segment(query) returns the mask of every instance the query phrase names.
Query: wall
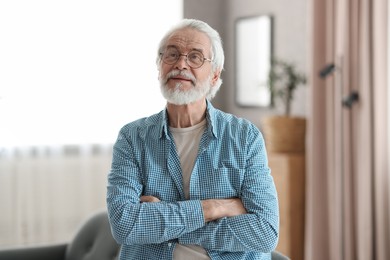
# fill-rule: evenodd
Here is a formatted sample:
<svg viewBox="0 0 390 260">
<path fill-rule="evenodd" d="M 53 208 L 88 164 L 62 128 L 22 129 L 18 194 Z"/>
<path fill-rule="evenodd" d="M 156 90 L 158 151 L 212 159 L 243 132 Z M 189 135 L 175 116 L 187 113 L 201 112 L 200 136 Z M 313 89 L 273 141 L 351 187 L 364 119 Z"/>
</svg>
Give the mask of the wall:
<svg viewBox="0 0 390 260">
<path fill-rule="evenodd" d="M 297 0 L 291 1 L 275 0 L 271 1 L 261 0 L 200 0 L 196 1 L 184 0 L 184 18 L 195 18 L 203 20 L 219 31 L 224 42 L 225 56 L 225 69 L 222 74 L 223 84 L 219 93 L 213 102 L 215 106 L 229 112 L 248 119 L 260 126 L 260 120 L 263 115 L 277 112 L 266 108 L 245 108 L 237 106 L 234 96 L 235 90 L 235 83 L 234 68 L 235 64 L 234 51 L 234 23 L 238 18 L 263 14 L 269 14 L 274 16 L 274 43 L 273 47 L 275 56 L 294 62 L 297 64 L 299 70 L 306 71 L 306 63 L 308 43 L 307 26 L 307 16 L 306 12 L 307 4 L 307 0 Z M 294 101 L 292 105 L 292 113 L 295 115 L 306 115 L 306 97 L 307 87 L 299 87 L 296 92 Z"/>
</svg>

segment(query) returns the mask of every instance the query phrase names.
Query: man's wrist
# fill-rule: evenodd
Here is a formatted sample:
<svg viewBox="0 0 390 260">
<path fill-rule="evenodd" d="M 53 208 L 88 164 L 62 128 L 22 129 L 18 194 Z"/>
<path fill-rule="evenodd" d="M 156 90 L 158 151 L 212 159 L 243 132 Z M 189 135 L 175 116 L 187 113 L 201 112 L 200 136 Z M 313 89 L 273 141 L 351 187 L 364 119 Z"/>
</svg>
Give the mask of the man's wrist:
<svg viewBox="0 0 390 260">
<path fill-rule="evenodd" d="M 216 200 L 212 199 L 207 199 L 209 200 L 205 200 L 201 201 L 205 222 L 209 222 L 218 219 L 219 217 L 218 211 L 220 210 L 220 205 L 217 204 Z"/>
<path fill-rule="evenodd" d="M 239 198 L 232 198 L 230 199 L 210 199 L 201 201 L 202 208 L 204 216 L 205 222 L 207 222 L 222 218 L 223 217 L 231 217 L 248 213 Z"/>
</svg>

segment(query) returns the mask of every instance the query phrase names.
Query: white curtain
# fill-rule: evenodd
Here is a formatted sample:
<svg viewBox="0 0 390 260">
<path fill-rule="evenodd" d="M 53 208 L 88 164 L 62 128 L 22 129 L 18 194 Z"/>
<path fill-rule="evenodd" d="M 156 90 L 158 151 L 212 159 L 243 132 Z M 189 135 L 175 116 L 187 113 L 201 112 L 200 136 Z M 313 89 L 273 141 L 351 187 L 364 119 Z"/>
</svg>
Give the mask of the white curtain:
<svg viewBox="0 0 390 260">
<path fill-rule="evenodd" d="M 79 226 L 88 216 L 96 211 L 105 210 L 106 177 L 110 167 L 112 146 L 91 145 L 87 146 L 35 147 L 2 150 L 0 154 L 0 203 L 1 207 L 0 222 L 0 248 L 5 248 L 24 245 L 31 245 L 66 242 L 70 240 Z"/>
<path fill-rule="evenodd" d="M 39 0 L 20 0 L 16 1 L 0 1 L 0 203 L 0 248 L 61 242 L 68 241 L 82 222 L 92 213 L 105 208 L 106 177 L 110 167 L 112 145 L 121 126 L 135 119 L 155 113 L 164 108 L 166 102 L 159 91 L 158 72 L 155 62 L 158 42 L 164 33 L 182 17 L 182 0 L 107 1 L 103 0 L 73 0 L 61 1 Z"/>
</svg>

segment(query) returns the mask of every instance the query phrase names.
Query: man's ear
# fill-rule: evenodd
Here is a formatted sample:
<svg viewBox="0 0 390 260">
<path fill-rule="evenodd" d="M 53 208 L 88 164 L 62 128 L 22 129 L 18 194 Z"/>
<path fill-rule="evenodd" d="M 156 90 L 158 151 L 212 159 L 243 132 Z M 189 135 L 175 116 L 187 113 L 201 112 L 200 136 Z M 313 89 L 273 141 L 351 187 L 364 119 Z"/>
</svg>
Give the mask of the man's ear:
<svg viewBox="0 0 390 260">
<path fill-rule="evenodd" d="M 221 71 L 222 70 L 218 70 L 214 72 L 213 75 L 212 80 L 211 78 L 211 82 L 212 84 L 210 85 L 214 86 L 220 77 Z"/>
</svg>

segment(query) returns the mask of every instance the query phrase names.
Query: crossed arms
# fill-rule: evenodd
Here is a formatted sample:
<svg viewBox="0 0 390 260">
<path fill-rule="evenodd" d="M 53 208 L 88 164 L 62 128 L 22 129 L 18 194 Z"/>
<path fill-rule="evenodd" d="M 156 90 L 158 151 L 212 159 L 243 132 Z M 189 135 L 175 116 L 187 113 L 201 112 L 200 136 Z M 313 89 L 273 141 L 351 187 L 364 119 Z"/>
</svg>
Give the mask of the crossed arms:
<svg viewBox="0 0 390 260">
<path fill-rule="evenodd" d="M 259 153 L 259 147 L 264 146 L 261 139 L 256 137 L 251 140 L 246 156 L 245 169 L 240 167 L 229 167 L 232 157 L 226 158 L 229 162 L 221 168 L 216 165 L 212 167 L 202 168 L 210 171 L 202 171 L 196 170 L 196 180 L 200 180 L 194 187 L 198 193 L 192 195 L 190 200 L 180 200 L 184 195 L 179 195 L 179 172 L 175 172 L 175 163 L 168 162 L 166 157 L 159 158 L 163 150 L 141 152 L 137 145 L 132 147 L 133 143 L 123 138 L 114 146 L 113 162 L 111 172 L 108 177 L 107 202 L 109 217 L 113 235 L 117 242 L 124 245 L 139 244 L 159 244 L 175 240 L 182 244 L 196 244 L 210 250 L 233 252 L 251 251 L 270 252 L 276 247 L 278 239 L 278 228 L 279 222 L 277 196 L 275 187 L 263 154 Z M 224 159 L 218 156 L 218 160 Z M 142 161 L 143 165 L 138 164 Z"/>
<path fill-rule="evenodd" d="M 232 217 L 247 213 L 245 208 L 240 199 L 236 198 L 230 199 L 210 199 L 201 201 L 203 215 L 206 223 L 215 220 L 225 217 Z M 151 196 L 145 195 L 147 196 L 141 196 L 140 201 L 143 202 L 161 202 L 157 197 Z"/>
</svg>

